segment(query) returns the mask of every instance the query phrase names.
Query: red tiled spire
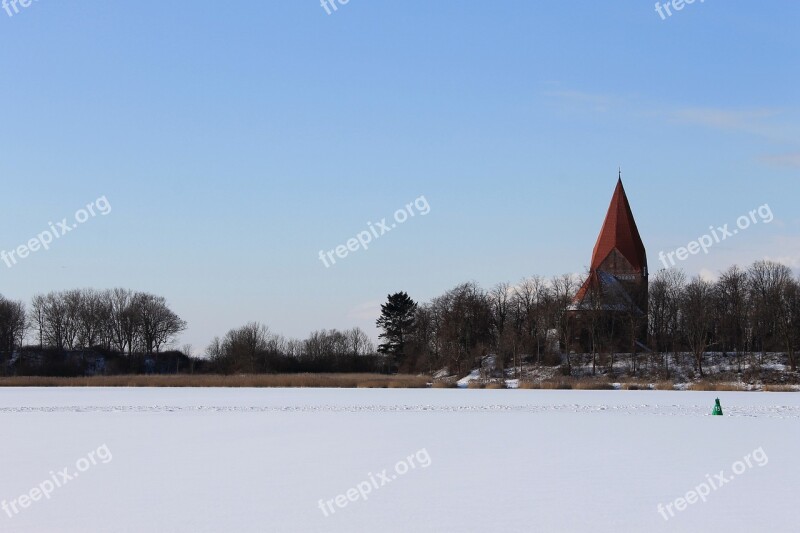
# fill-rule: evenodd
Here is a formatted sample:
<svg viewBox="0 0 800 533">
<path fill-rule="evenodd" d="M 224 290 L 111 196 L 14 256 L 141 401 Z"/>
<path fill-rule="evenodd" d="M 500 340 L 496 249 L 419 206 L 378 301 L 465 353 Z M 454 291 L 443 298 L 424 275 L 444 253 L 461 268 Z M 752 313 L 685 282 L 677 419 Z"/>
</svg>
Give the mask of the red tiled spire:
<svg viewBox="0 0 800 533">
<path fill-rule="evenodd" d="M 594 249 L 591 265 L 591 271 L 597 270 L 613 250 L 617 249 L 630 263 L 635 270 L 644 272 L 647 266 L 646 251 L 640 236 L 620 177 L 617 185 L 604 223 Z"/>
</svg>

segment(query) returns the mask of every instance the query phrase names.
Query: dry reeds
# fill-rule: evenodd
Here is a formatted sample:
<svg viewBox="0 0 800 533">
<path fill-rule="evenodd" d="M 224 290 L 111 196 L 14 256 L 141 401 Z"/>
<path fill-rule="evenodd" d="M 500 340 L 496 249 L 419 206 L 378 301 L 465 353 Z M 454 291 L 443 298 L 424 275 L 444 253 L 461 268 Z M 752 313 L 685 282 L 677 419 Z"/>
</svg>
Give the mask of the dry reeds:
<svg viewBox="0 0 800 533">
<path fill-rule="evenodd" d="M 788 385 L 765 385 L 762 390 L 766 392 L 800 392 L 796 386 Z"/>
<path fill-rule="evenodd" d="M 662 381 L 655 383 L 655 390 L 664 391 L 670 391 L 675 389 L 675 385 L 672 381 L 668 381 L 664 380 L 666 381 Z"/>
<path fill-rule="evenodd" d="M 404 375 L 356 374 L 282 374 L 196 375 L 131 375 L 78 377 L 74 378 L 25 376 L 0 378 L 0 387 L 233 387 L 270 388 L 274 387 L 305 388 L 424 388 L 428 386 L 429 378 L 425 376 Z"/>
<path fill-rule="evenodd" d="M 568 390 L 573 389 L 573 381 L 566 378 L 563 379 L 545 380 L 539 383 L 539 388 L 546 390 Z"/>
<path fill-rule="evenodd" d="M 590 377 L 586 378 L 561 377 L 541 381 L 538 383 L 520 383 L 520 388 L 554 390 L 569 390 L 573 389 L 580 390 L 614 390 L 614 387 L 607 379 Z"/>
<path fill-rule="evenodd" d="M 636 383 L 627 383 L 622 385 L 622 388 L 625 390 L 637 391 L 640 390 L 650 390 L 650 386 L 648 384 Z"/>
<path fill-rule="evenodd" d="M 688 389 L 692 391 L 745 391 L 747 390 L 742 383 L 722 382 L 699 381 L 690 384 Z"/>
<path fill-rule="evenodd" d="M 614 385 L 608 381 L 600 378 L 592 378 L 590 379 L 578 379 L 574 384 L 574 388 L 580 390 L 615 390 Z"/>
</svg>

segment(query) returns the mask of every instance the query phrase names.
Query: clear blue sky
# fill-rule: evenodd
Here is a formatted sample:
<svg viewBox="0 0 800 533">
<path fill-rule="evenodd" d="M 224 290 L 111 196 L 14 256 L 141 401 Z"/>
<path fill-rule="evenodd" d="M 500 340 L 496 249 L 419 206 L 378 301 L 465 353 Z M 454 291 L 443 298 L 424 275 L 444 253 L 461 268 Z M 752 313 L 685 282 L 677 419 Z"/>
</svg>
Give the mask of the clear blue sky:
<svg viewBox="0 0 800 533">
<path fill-rule="evenodd" d="M 752 228 L 681 264 L 690 273 L 712 275 L 732 263 L 772 256 L 800 267 L 800 140 L 798 3 L 781 1 L 699 0 L 662 21 L 652 2 L 353 0 L 328 16 L 317 0 L 88 2 L 39 0 L 10 17 L 0 9 L 0 174 L 3 178 L 0 249 L 13 249 L 102 195 L 113 208 L 9 268 L 0 262 L 0 293 L 27 302 L 34 293 L 79 287 L 125 287 L 162 294 L 191 326 L 181 339 L 201 351 L 212 337 L 253 319 L 289 336 L 303 336 L 315 329 L 360 325 L 373 335 L 378 306 L 388 293 L 403 289 L 422 301 L 472 279 L 486 287 L 537 273 L 547 276 L 585 270 L 620 167 L 653 270 L 659 269 L 658 252 L 672 250 L 767 203 L 776 220 Z M 317 252 L 334 248 L 422 194 L 429 202 L 430 214 L 414 218 L 328 269 Z"/>
</svg>

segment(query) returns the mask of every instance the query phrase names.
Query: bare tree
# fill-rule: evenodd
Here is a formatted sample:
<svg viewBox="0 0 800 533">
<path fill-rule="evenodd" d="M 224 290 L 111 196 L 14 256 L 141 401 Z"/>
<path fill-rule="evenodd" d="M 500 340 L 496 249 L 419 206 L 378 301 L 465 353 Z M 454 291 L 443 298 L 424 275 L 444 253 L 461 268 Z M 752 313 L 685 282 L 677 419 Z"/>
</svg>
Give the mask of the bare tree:
<svg viewBox="0 0 800 533">
<path fill-rule="evenodd" d="M 509 360 L 513 354 L 513 329 L 510 325 L 511 299 L 512 292 L 509 283 L 503 282 L 498 284 L 490 290 L 487 296 L 491 310 L 493 326 L 494 326 L 494 344 L 496 348 L 496 352 L 497 362 L 500 368 L 505 368 Z"/>
<path fill-rule="evenodd" d="M 63 344 L 66 348 L 71 350 L 75 348 L 78 338 L 79 326 L 81 310 L 83 303 L 82 291 L 79 289 L 74 289 L 59 293 L 55 296 L 62 301 L 64 316 Z"/>
<path fill-rule="evenodd" d="M 433 309 L 441 315 L 441 322 L 437 332 L 441 342 L 442 350 L 449 363 L 450 368 L 458 373 L 471 367 L 480 356 L 485 355 L 492 342 L 492 314 L 490 304 L 486 294 L 473 282 L 459 285 L 434 301 Z"/>
<path fill-rule="evenodd" d="M 367 334 L 362 330 L 357 327 L 346 332 L 347 339 L 349 347 L 349 350 L 353 356 L 362 356 L 369 355 L 375 352 L 374 345 Z"/>
<path fill-rule="evenodd" d="M 796 280 L 790 277 L 783 280 L 781 290 L 780 298 L 777 302 L 777 332 L 783 343 L 783 346 L 787 354 L 792 372 L 797 370 L 796 353 L 796 347 L 800 341 L 800 283 Z"/>
<path fill-rule="evenodd" d="M 445 364 L 441 359 L 441 355 L 439 347 L 438 327 L 440 316 L 433 308 L 432 304 L 424 304 L 417 307 L 415 314 L 415 328 L 409 340 L 409 358 L 416 362 L 415 370 L 425 369 L 431 374 Z"/>
<path fill-rule="evenodd" d="M 779 336 L 777 329 L 779 311 L 782 292 L 792 278 L 791 270 L 785 265 L 770 261 L 758 261 L 751 266 L 748 272 L 750 295 L 751 318 L 754 336 L 760 347 L 762 364 L 767 350 L 772 345 L 777 345 L 775 341 Z"/>
<path fill-rule="evenodd" d="M 108 323 L 109 311 L 107 301 L 102 294 L 89 288 L 78 293 L 78 309 L 76 315 L 77 322 L 76 327 L 78 345 L 85 348 L 90 348 L 95 346 L 100 342 Z"/>
<path fill-rule="evenodd" d="M 127 350 L 130 355 L 133 348 L 134 339 L 138 325 L 138 319 L 132 305 L 133 295 L 130 290 L 119 288 L 104 292 L 103 297 L 106 301 L 106 305 L 109 311 L 108 323 L 108 327 L 113 345 L 121 354 Z"/>
<path fill-rule="evenodd" d="M 171 342 L 180 333 L 186 329 L 186 322 L 181 319 L 168 307 L 164 298 L 145 293 L 137 293 L 132 300 L 138 312 L 141 330 L 141 339 L 144 347 L 148 353 L 160 352 L 161 347 Z"/>
<path fill-rule="evenodd" d="M 36 328 L 38 332 L 39 343 L 39 347 L 43 349 L 44 343 L 44 331 L 46 327 L 46 309 L 47 303 L 44 295 L 39 294 L 34 296 L 32 299 L 31 306 L 32 312 L 30 317 L 32 323 Z"/>
<path fill-rule="evenodd" d="M 686 286 L 681 303 L 682 328 L 694 358 L 695 366 L 702 378 L 704 375 L 702 363 L 704 354 L 710 343 L 713 308 L 712 297 L 713 285 L 700 277 L 696 277 Z"/>
<path fill-rule="evenodd" d="M 550 327 L 550 321 L 548 315 L 551 311 L 550 307 L 553 297 L 551 289 L 541 276 L 534 276 L 523 280 L 514 288 L 513 295 L 515 306 L 519 313 L 520 344 L 522 349 L 529 353 L 535 352 L 537 363 L 542 364 L 542 343 L 545 338 Z"/>
<path fill-rule="evenodd" d="M 571 358 L 570 354 L 573 341 L 575 323 L 569 312 L 568 312 L 583 281 L 570 274 L 564 274 L 564 275 L 552 278 L 551 285 L 553 293 L 552 305 L 552 320 L 558 329 L 559 335 L 563 342 L 563 348 L 567 364 L 567 372 L 571 374 Z"/>
<path fill-rule="evenodd" d="M 748 324 L 748 278 L 747 273 L 743 271 L 737 266 L 733 266 L 723 273 L 716 284 L 716 296 L 715 300 L 719 323 L 719 341 L 724 352 L 733 351 L 736 358 L 738 372 L 742 371 L 742 352 L 745 348 L 745 336 Z"/>
<path fill-rule="evenodd" d="M 0 295 L 0 353 L 13 353 L 15 349 L 21 346 L 25 333 L 27 325 L 27 321 L 25 307 L 22 302 L 9 300 Z"/>
<path fill-rule="evenodd" d="M 46 295 L 38 295 L 33 298 L 34 319 L 38 327 L 42 346 L 48 346 L 63 350 L 66 346 L 70 334 L 73 330 L 72 325 L 68 323 L 71 319 L 70 312 L 67 307 L 67 303 L 62 293 L 51 292 Z"/>
<path fill-rule="evenodd" d="M 662 363 L 665 370 L 669 375 L 669 352 L 675 353 L 677 349 L 677 344 L 679 333 L 680 306 L 685 282 L 685 275 L 682 271 L 675 269 L 658 271 L 650 283 L 649 309 L 650 317 L 649 323 L 650 333 L 656 350 L 664 355 Z"/>
</svg>

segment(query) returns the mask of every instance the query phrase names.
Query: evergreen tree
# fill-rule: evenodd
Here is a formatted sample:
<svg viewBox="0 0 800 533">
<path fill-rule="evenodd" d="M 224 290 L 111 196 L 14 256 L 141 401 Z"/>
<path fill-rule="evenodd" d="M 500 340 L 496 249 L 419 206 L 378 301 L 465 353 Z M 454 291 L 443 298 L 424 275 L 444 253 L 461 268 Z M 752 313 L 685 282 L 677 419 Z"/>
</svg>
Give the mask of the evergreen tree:
<svg viewBox="0 0 800 533">
<path fill-rule="evenodd" d="M 381 306 L 381 315 L 376 324 L 384 330 L 378 337 L 385 340 L 378 348 L 379 353 L 391 356 L 394 360 L 398 368 L 402 365 L 406 358 L 405 349 L 406 338 L 414 326 L 417 304 L 404 291 L 388 295 L 388 302 Z"/>
</svg>

